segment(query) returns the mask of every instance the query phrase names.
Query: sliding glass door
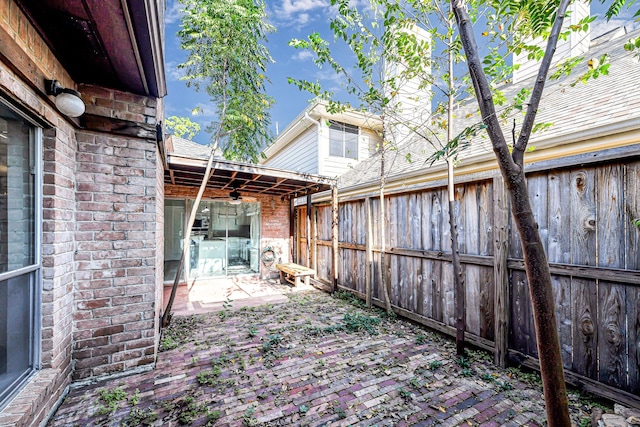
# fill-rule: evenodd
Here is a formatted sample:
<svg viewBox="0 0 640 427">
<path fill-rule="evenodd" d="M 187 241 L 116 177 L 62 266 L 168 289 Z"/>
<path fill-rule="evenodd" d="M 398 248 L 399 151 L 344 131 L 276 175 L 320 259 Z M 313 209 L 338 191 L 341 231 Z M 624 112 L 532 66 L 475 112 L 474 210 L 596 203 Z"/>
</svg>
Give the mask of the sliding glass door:
<svg viewBox="0 0 640 427">
<path fill-rule="evenodd" d="M 257 273 L 256 263 L 251 263 L 251 249 L 258 246 L 259 230 L 260 204 L 244 202 L 237 204 L 221 201 L 203 201 L 199 205 L 193 230 L 191 236 L 191 265 L 189 276 L 194 278 Z"/>
<path fill-rule="evenodd" d="M 41 159 L 41 131 L 0 102 L 0 409 L 19 390 L 29 376 L 39 366 L 40 318 L 40 243 L 41 221 L 40 207 Z"/>
</svg>

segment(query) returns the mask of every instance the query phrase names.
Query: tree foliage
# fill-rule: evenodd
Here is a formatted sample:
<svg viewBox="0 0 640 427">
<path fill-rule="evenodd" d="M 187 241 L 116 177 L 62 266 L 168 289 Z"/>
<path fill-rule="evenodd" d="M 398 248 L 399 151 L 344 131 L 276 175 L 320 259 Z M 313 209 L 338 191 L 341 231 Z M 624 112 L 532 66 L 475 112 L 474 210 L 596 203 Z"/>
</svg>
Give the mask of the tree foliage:
<svg viewBox="0 0 640 427">
<path fill-rule="evenodd" d="M 168 132 L 178 137 L 183 138 L 190 140 L 202 129 L 199 123 L 193 121 L 187 117 L 171 116 L 165 119 L 165 127 Z"/>
<path fill-rule="evenodd" d="M 187 52 L 187 60 L 178 66 L 185 71 L 183 78 L 188 85 L 208 95 L 215 110 L 215 119 L 205 128 L 212 136 L 212 144 L 222 146 L 225 158 L 241 160 L 257 160 L 261 148 L 270 137 L 268 130 L 270 119 L 269 110 L 274 101 L 265 93 L 266 67 L 272 59 L 265 45 L 268 34 L 275 29 L 266 22 L 263 0 L 179 0 L 183 6 L 182 27 L 178 34 L 182 49 Z M 202 112 L 202 108 L 198 107 L 195 112 Z"/>
</svg>

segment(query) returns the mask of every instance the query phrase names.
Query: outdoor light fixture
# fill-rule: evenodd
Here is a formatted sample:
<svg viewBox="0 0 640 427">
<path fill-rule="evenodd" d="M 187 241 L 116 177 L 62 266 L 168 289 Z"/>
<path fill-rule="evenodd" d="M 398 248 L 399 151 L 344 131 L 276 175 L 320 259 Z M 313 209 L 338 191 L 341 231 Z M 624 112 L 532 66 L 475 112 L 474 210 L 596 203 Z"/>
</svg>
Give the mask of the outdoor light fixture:
<svg viewBox="0 0 640 427">
<path fill-rule="evenodd" d="M 46 94 L 55 96 L 55 103 L 58 110 L 63 114 L 69 117 L 80 117 L 85 111 L 85 105 L 81 98 L 80 93 L 72 89 L 67 88 L 63 88 L 57 80 L 45 80 L 46 90 Z"/>
</svg>

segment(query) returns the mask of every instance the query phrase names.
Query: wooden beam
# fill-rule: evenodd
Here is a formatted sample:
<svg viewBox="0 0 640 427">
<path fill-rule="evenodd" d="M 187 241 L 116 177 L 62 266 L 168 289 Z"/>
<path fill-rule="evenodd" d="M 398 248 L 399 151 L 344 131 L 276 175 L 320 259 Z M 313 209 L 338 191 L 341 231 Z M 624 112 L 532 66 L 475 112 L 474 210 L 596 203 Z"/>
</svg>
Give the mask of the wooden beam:
<svg viewBox="0 0 640 427">
<path fill-rule="evenodd" d="M 239 171 L 235 170 L 237 171 L 233 171 L 231 175 L 228 179 L 228 182 L 220 189 L 223 190 L 228 189 L 231 184 L 232 184 L 236 177 Z"/>
<path fill-rule="evenodd" d="M 115 118 L 107 117 L 85 113 L 81 118 L 81 122 L 84 128 L 91 131 L 103 132 L 130 137 L 134 137 L 146 139 L 156 139 L 156 126 L 150 124 L 134 122 Z"/>
</svg>

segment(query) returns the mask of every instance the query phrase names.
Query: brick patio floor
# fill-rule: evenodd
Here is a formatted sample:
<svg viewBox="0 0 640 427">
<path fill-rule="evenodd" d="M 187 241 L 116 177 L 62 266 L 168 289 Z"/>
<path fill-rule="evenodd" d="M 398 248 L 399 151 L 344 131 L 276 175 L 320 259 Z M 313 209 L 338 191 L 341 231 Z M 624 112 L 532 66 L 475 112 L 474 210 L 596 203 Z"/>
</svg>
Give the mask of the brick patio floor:
<svg viewBox="0 0 640 427">
<path fill-rule="evenodd" d="M 288 302 L 250 307 L 222 307 L 219 312 L 189 316 L 176 316 L 163 341 L 177 347 L 160 353 L 155 370 L 100 382 L 72 390 L 48 425 L 53 426 L 117 425 L 194 426 L 494 426 L 539 426 L 545 423 L 541 388 L 518 380 L 530 378 L 513 369 L 503 370 L 493 366 L 488 355 L 474 350 L 462 361 L 455 357 L 455 347 L 451 341 L 412 323 L 385 316 L 379 309 L 367 310 L 347 301 L 316 290 L 287 294 Z M 576 423 L 590 410 L 577 395 L 570 394 L 571 410 Z"/>
</svg>

